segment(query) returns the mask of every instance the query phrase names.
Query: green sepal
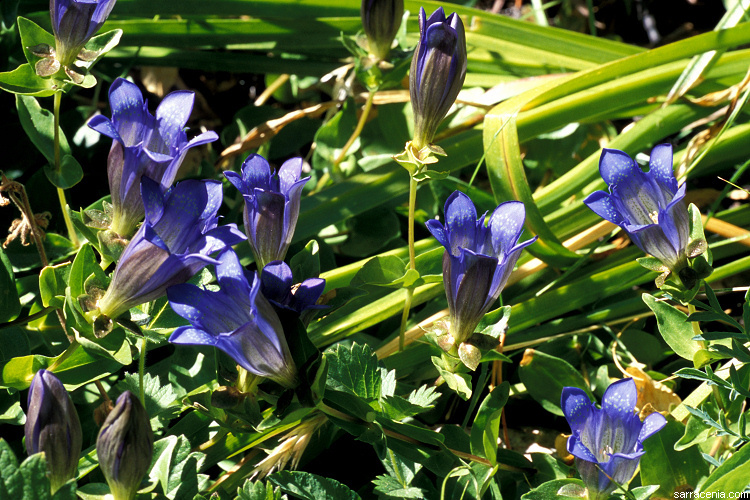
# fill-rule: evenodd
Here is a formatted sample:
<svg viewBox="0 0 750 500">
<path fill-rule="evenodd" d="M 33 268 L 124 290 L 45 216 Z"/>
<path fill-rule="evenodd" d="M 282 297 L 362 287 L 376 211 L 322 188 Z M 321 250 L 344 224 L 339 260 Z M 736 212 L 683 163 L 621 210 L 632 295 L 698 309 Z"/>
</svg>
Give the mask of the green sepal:
<svg viewBox="0 0 750 500">
<path fill-rule="evenodd" d="M 669 268 L 663 264 L 660 260 L 654 257 L 649 256 L 645 257 L 641 257 L 636 259 L 639 265 L 649 270 L 657 272 L 662 273 L 669 271 Z"/>
<path fill-rule="evenodd" d="M 694 258 L 705 253 L 708 248 L 703 227 L 701 214 L 699 210 L 695 205 L 691 203 L 688 208 L 689 216 L 689 239 L 686 251 L 688 258 Z"/>
</svg>

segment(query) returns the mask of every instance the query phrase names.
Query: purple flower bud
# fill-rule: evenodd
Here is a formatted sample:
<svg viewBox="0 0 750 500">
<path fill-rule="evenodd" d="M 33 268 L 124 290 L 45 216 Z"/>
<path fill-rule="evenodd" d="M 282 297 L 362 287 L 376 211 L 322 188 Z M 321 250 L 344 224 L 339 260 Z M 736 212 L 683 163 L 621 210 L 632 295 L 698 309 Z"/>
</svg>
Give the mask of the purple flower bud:
<svg viewBox="0 0 750 500">
<path fill-rule="evenodd" d="M 50 11 L 53 31 L 56 43 L 56 57 L 62 66 L 68 66 L 74 62 L 85 45 L 94 34 L 101 28 L 115 5 L 116 0 L 50 0 Z"/>
<path fill-rule="evenodd" d="M 609 187 L 609 193 L 597 190 L 583 201 L 594 213 L 624 229 L 638 248 L 658 259 L 673 272 L 677 273 L 688 265 L 686 251 L 689 240 L 689 221 L 684 199 L 686 188 L 684 183 L 678 187 L 672 168 L 672 146 L 668 144 L 654 146 L 651 155 L 648 172 L 644 172 L 625 152 L 604 148 L 600 160 L 599 168 L 602 177 Z"/>
<path fill-rule="evenodd" d="M 156 182 L 144 176 L 141 183 L 142 194 L 145 207 L 145 220 L 124 251 L 113 274 L 111 284 L 99 303 L 100 313 L 113 319 L 132 307 L 155 299 L 163 295 L 168 287 L 188 280 L 206 265 L 219 263 L 209 255 L 246 239 L 234 224 L 217 227 L 218 219 L 217 212 L 223 200 L 222 185 L 217 181 L 184 180 L 164 194 Z"/>
<path fill-rule="evenodd" d="M 193 108 L 194 93 L 190 91 L 178 91 L 168 94 L 157 107 L 156 116 L 151 115 L 138 86 L 119 77 L 110 85 L 109 98 L 112 115 L 112 120 L 102 115 L 94 116 L 89 122 L 89 127 L 114 140 L 108 159 L 108 173 L 113 212 L 112 222 L 110 228 L 118 234 L 127 238 L 133 233 L 137 224 L 144 217 L 144 209 L 140 191 L 140 179 L 145 176 L 159 183 L 164 191 L 170 188 L 188 149 L 214 141 L 219 137 L 213 132 L 204 132 L 188 142 L 185 127 Z"/>
<path fill-rule="evenodd" d="M 616 488 L 616 484 L 625 485 L 631 480 L 638 466 L 640 458 L 644 453 L 642 442 L 666 426 L 666 418 L 658 412 L 650 413 L 642 423 L 635 411 L 637 396 L 637 389 L 634 380 L 630 378 L 612 383 L 606 390 L 602 399 L 602 408 L 597 408 L 582 389 L 571 387 L 562 388 L 561 407 L 572 431 L 567 443 L 567 451 L 575 456 L 575 464 L 588 491 L 589 499 L 605 499 Z"/>
<path fill-rule="evenodd" d="M 215 268 L 220 289 L 214 292 L 189 284 L 184 284 L 170 287 L 167 292 L 171 307 L 179 315 L 189 321 L 192 325 L 177 328 L 168 339 L 174 344 L 207 345 L 219 348 L 233 358 L 235 362 L 250 373 L 272 379 L 285 387 L 295 387 L 297 383 L 296 369 L 290 353 L 279 317 L 267 299 L 260 293 L 261 283 L 254 273 L 248 273 L 241 265 L 237 256 L 233 250 L 227 249 L 219 257 Z"/>
<path fill-rule="evenodd" d="M 149 468 L 152 461 L 154 436 L 151 428 L 148 414 L 139 400 L 129 391 L 125 391 L 118 398 L 115 406 L 104 422 L 97 437 L 96 450 L 100 468 L 110 488 L 112 494 L 116 500 L 130 500 L 134 498 L 142 480 Z"/>
<path fill-rule="evenodd" d="M 445 225 L 434 219 L 426 222 L 428 230 L 446 249 L 443 259 L 443 278 L 449 309 L 450 331 L 457 345 L 471 337 L 479 322 L 498 298 L 510 275 L 522 249 L 535 241 L 536 237 L 518 244 L 525 220 L 525 210 L 522 202 L 510 201 L 499 205 L 489 218 L 489 224 L 485 226 L 486 213 L 478 218 L 470 197 L 456 190 L 445 202 Z"/>
<path fill-rule="evenodd" d="M 410 71 L 410 94 L 414 117 L 414 145 L 418 150 L 431 142 L 439 125 L 450 109 L 463 85 L 467 66 L 466 43 L 463 23 L 457 14 L 453 13 L 447 19 L 441 6 L 427 19 L 424 9 L 420 8 L 419 20 L 420 26 L 420 39 L 414 53 Z"/>
<path fill-rule="evenodd" d="M 74 405 L 64 386 L 53 373 L 42 369 L 35 374 L 29 389 L 27 419 L 25 425 L 26 450 L 29 455 L 44 452 L 49 472 L 51 487 L 53 493 L 69 480 L 76 476 L 82 445 L 82 428 Z"/>
<path fill-rule="evenodd" d="M 369 52 L 377 58 L 382 59 L 386 58 L 391 48 L 394 39 L 400 26 L 402 17 L 404 13 L 404 4 L 403 0 L 362 0 L 361 7 L 361 18 L 364 30 L 367 36 Z"/>
<path fill-rule="evenodd" d="M 263 268 L 261 275 L 261 293 L 274 305 L 282 309 L 293 311 L 299 315 L 303 323 L 307 324 L 316 310 L 327 307 L 316 303 L 322 294 L 325 287 L 325 280 L 320 278 L 310 278 L 295 286 L 291 268 L 282 261 L 272 261 Z"/>
<path fill-rule="evenodd" d="M 246 159 L 242 166 L 242 175 L 230 171 L 225 173 L 226 178 L 241 192 L 245 200 L 244 223 L 246 232 L 258 269 L 262 269 L 268 263 L 275 260 L 283 260 L 291 243 L 299 213 L 302 190 L 309 177 L 300 180 L 303 160 L 296 157 L 285 162 L 277 172 L 272 173 L 269 164 L 263 157 L 253 154 Z"/>
</svg>

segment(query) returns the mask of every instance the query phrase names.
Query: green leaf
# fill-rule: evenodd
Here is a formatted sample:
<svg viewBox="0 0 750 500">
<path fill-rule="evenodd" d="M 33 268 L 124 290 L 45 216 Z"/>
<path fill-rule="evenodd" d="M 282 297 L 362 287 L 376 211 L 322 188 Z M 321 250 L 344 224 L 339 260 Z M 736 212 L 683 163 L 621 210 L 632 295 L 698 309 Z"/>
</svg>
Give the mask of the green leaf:
<svg viewBox="0 0 750 500">
<path fill-rule="evenodd" d="M 497 463 L 498 440 L 500 421 L 503 409 L 508 400 L 510 386 L 508 382 L 504 381 L 501 385 L 497 386 L 491 393 L 486 396 L 479 409 L 473 423 L 471 431 L 471 449 L 473 454 L 483 457 L 489 460 L 493 466 Z"/>
<path fill-rule="evenodd" d="M 20 312 L 21 307 L 16 286 L 15 279 L 11 263 L 2 247 L 0 245 L 0 323 L 6 322 L 16 318 Z"/>
<path fill-rule="evenodd" d="M 584 390 L 591 397 L 589 386 L 578 371 L 565 360 L 531 349 L 527 349 L 519 366 L 519 375 L 522 382 L 531 396 L 536 400 L 548 411 L 559 416 L 564 416 L 560 406 L 561 395 L 563 387 L 577 387 Z"/>
<path fill-rule="evenodd" d="M 392 255 L 386 255 L 384 256 L 377 256 L 367 261 L 352 279 L 350 285 L 356 287 L 368 284 L 396 288 L 401 288 L 410 287 L 419 277 L 418 272 L 409 268 L 399 257 Z"/>
<path fill-rule="evenodd" d="M 394 395 L 393 390 L 386 392 L 386 381 L 392 380 L 395 390 L 395 370 L 391 370 L 387 375 L 382 377 L 381 396 L 381 409 L 388 417 L 394 420 L 401 420 L 426 411 L 434 407 L 433 403 L 439 398 L 440 394 L 436 391 L 434 387 L 423 386 L 409 394 L 406 399 L 400 396 Z"/>
<path fill-rule="evenodd" d="M 52 184 L 61 189 L 68 189 L 74 186 L 83 179 L 83 170 L 81 166 L 73 156 L 66 154 L 61 158 L 61 166 L 59 171 L 55 170 L 51 165 L 44 165 L 44 172 Z"/>
<path fill-rule="evenodd" d="M 685 359 L 692 361 L 695 355 L 700 349 L 700 345 L 692 339 L 695 335 L 691 324 L 687 320 L 687 315 L 681 311 L 664 301 L 657 300 L 656 298 L 648 294 L 643 294 L 642 297 L 647 306 L 654 312 L 657 320 L 659 331 L 665 341 L 672 349 L 676 354 Z"/>
<path fill-rule="evenodd" d="M 206 456 L 204 453 L 191 451 L 191 444 L 183 434 L 179 436 L 168 436 L 154 443 L 154 460 L 152 469 L 149 476 L 152 481 L 158 481 L 165 496 L 172 500 L 180 498 L 191 498 L 208 485 L 208 476 L 197 472 L 203 467 Z"/>
<path fill-rule="evenodd" d="M 306 244 L 304 248 L 290 259 L 289 263 L 295 283 L 301 283 L 305 280 L 311 278 L 317 278 L 320 274 L 320 251 L 318 241 L 312 240 Z"/>
<path fill-rule="evenodd" d="M 641 484 L 646 485 L 660 485 L 656 496 L 671 498 L 678 487 L 686 485 L 695 489 L 702 478 L 708 475 L 708 464 L 702 457 L 699 449 L 694 447 L 679 451 L 675 451 L 674 446 L 684 433 L 684 425 L 678 422 L 671 421 L 661 430 L 644 442 L 645 455 L 641 458 L 640 467 Z"/>
<path fill-rule="evenodd" d="M 437 369 L 440 375 L 445 381 L 449 388 L 458 394 L 462 399 L 467 400 L 471 397 L 472 393 L 471 378 L 468 374 L 462 373 L 455 373 L 448 370 L 445 366 L 442 359 L 439 357 L 432 356 L 431 359 L 434 365 Z"/>
<path fill-rule="evenodd" d="M 329 170 L 341 153 L 343 147 L 348 140 L 357 123 L 356 106 L 352 99 L 347 99 L 339 112 L 318 129 L 314 139 L 316 147 L 312 159 L 312 168 L 321 171 Z M 360 138 L 358 137 L 347 150 L 347 156 L 353 155 L 360 148 Z"/>
<path fill-rule="evenodd" d="M 24 425 L 26 420 L 26 416 L 23 411 L 20 404 L 20 393 L 16 392 L 12 394 L 7 391 L 0 391 L 0 424 Z"/>
<path fill-rule="evenodd" d="M 339 482 L 332 479 L 305 472 L 297 471 L 292 472 L 288 471 L 280 471 L 268 477 L 269 481 L 277 485 L 285 492 L 296 496 L 303 500 L 318 500 L 322 499 L 331 500 L 360 500 L 360 496 L 346 486 Z"/>
<path fill-rule="evenodd" d="M 274 488 L 270 482 L 265 483 L 261 481 L 257 481 L 253 482 L 252 479 L 248 479 L 243 485 L 242 487 L 238 487 L 236 500 L 283 500 L 282 492 L 280 488 Z"/>
<path fill-rule="evenodd" d="M 29 19 L 19 16 L 17 20 L 17 24 L 25 57 L 32 68 L 40 58 L 33 54 L 30 49 L 38 45 L 47 45 L 53 48 L 55 47 L 55 41 L 54 36 Z M 51 81 L 53 79 L 47 79 Z"/>
<path fill-rule="evenodd" d="M 97 261 L 95 253 L 91 245 L 87 243 L 81 247 L 73 262 L 70 272 L 68 285 L 71 291 L 71 295 L 76 298 L 87 293 L 86 286 L 87 282 L 92 283 L 88 280 L 93 276 L 95 280 L 99 281 L 100 286 L 106 286 L 108 280 L 106 275 L 99 265 Z"/>
<path fill-rule="evenodd" d="M 174 408 L 174 404 L 177 399 L 177 395 L 169 384 L 162 385 L 159 376 L 153 376 L 149 373 L 144 373 L 143 383 L 145 399 L 144 406 L 149 416 L 153 418 L 167 413 L 171 413 Z M 116 389 L 121 393 L 129 390 L 134 394 L 140 394 L 140 386 L 138 373 L 126 373 L 125 378 L 116 385 Z"/>
<path fill-rule="evenodd" d="M 56 91 L 56 86 L 52 79 L 39 77 L 32 66 L 28 64 L 24 64 L 9 72 L 0 72 L 0 89 L 19 95 L 43 97 L 47 97 L 53 95 Z"/>
<path fill-rule="evenodd" d="M 381 475 L 376 477 L 373 481 L 376 491 L 388 497 L 403 498 L 425 498 L 425 492 L 421 489 L 410 485 L 417 474 L 422 467 L 420 463 L 404 458 L 390 449 L 385 452 L 386 456 L 381 460 L 389 475 Z"/>
<path fill-rule="evenodd" d="M 405 498 L 424 499 L 424 491 L 419 488 L 411 486 L 403 486 L 395 477 L 383 475 L 379 475 L 372 481 L 375 485 L 375 491 L 387 497 L 396 498 Z"/>
<path fill-rule="evenodd" d="M 532 490 L 524 494 L 521 498 L 523 500 L 578 500 L 587 496 L 583 493 L 585 489 L 583 482 L 578 479 L 556 479 L 547 482 Z"/>
<path fill-rule="evenodd" d="M 18 111 L 22 127 L 32 142 L 45 157 L 50 164 L 54 164 L 54 118 L 53 113 L 41 107 L 36 98 L 30 96 L 16 95 L 16 107 Z M 66 138 L 61 129 L 60 131 L 59 142 L 61 155 L 70 155 L 70 147 Z"/>
<path fill-rule="evenodd" d="M 341 253 L 355 257 L 366 257 L 385 248 L 400 236 L 400 221 L 393 211 L 385 207 L 378 207 L 346 220 L 346 225 L 349 231 L 348 237 L 341 247 Z"/>
<path fill-rule="evenodd" d="M 750 446 L 745 445 L 726 460 L 712 473 L 701 487 L 701 493 L 736 492 L 744 491 L 748 484 L 748 477 L 750 477 Z"/>
<path fill-rule="evenodd" d="M 327 387 L 337 391 L 348 393 L 368 401 L 374 401 L 379 399 L 381 394 L 381 374 L 379 369 L 377 357 L 369 346 L 353 343 L 351 348 L 339 344 L 330 349 L 325 353 L 328 364 Z"/>
<path fill-rule="evenodd" d="M 71 268 L 71 263 L 67 262 L 57 265 L 44 267 L 40 273 L 39 280 L 40 295 L 42 303 L 45 307 L 51 307 L 62 308 L 65 300 L 65 293 Z"/>
</svg>

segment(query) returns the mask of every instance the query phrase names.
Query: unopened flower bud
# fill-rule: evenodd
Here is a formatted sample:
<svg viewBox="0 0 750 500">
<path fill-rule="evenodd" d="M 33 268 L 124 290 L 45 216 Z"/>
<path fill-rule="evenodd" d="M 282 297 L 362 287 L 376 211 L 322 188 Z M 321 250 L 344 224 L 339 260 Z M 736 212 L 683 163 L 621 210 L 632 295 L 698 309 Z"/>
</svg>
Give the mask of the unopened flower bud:
<svg viewBox="0 0 750 500">
<path fill-rule="evenodd" d="M 76 410 L 68 393 L 61 382 L 50 372 L 43 369 L 37 372 L 30 386 L 28 397 L 28 412 L 25 427 L 26 448 L 29 455 L 44 452 L 47 464 L 52 491 L 53 493 L 69 480 L 75 477 L 82 446 L 82 429 Z"/>
<path fill-rule="evenodd" d="M 105 477 L 115 500 L 132 500 L 135 496 L 142 480 L 149 468 L 152 460 L 154 438 L 148 415 L 138 398 L 127 390 L 118 398 L 115 406 L 104 422 L 97 438 L 96 449 L 101 470 Z"/>
<path fill-rule="evenodd" d="M 420 39 L 413 56 L 410 72 L 410 90 L 411 102 L 414 114 L 414 144 L 418 150 L 431 143 L 439 125 L 450 109 L 463 85 L 467 66 L 467 58 L 464 26 L 458 14 L 454 13 L 446 18 L 441 6 L 428 19 L 422 7 L 419 14 L 420 32 Z"/>
<path fill-rule="evenodd" d="M 404 12 L 404 4 L 403 0 L 362 0 L 361 9 L 361 18 L 364 30 L 367 36 L 369 53 L 379 59 L 384 59 L 388 55 L 401 23 L 401 19 Z"/>
</svg>

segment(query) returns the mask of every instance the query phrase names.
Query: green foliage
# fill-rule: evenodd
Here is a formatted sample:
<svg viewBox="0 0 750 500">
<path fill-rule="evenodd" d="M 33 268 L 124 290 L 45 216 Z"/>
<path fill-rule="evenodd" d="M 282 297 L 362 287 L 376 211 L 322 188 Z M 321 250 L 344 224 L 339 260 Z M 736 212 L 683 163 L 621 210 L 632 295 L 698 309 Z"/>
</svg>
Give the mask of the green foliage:
<svg viewBox="0 0 750 500">
<path fill-rule="evenodd" d="M 677 488 L 686 485 L 695 489 L 701 480 L 708 475 L 708 465 L 703 459 L 698 449 L 694 447 L 679 451 L 675 451 L 675 444 L 680 438 L 684 432 L 684 425 L 678 422 L 668 422 L 666 427 L 648 439 L 644 443 L 645 454 L 641 460 L 641 482 L 645 485 L 659 485 L 656 495 L 667 497 L 671 497 Z"/>
<path fill-rule="evenodd" d="M 327 478 L 304 472 L 294 472 L 282 471 L 269 476 L 268 481 L 278 486 L 281 490 L 294 496 L 302 500 L 316 500 L 323 498 L 334 500 L 358 500 L 361 498 L 356 493 L 337 481 Z"/>
<path fill-rule="evenodd" d="M 0 247 L 0 321 L 4 322 L 14 319 L 20 313 L 21 306 L 15 284 L 15 280 L 12 266 L 3 249 Z"/>
<path fill-rule="evenodd" d="M 561 394 L 563 387 L 578 387 L 590 394 L 590 389 L 578 370 L 562 359 L 538 351 L 528 350 L 525 354 L 519 368 L 519 374 L 522 382 L 531 396 L 540 403 L 543 408 L 557 415 L 563 415 L 560 405 Z"/>
<path fill-rule="evenodd" d="M 191 444 L 185 436 L 168 436 L 154 443 L 154 458 L 152 468 L 149 477 L 160 484 L 163 494 L 171 500 L 182 498 L 191 498 L 200 491 L 208 484 L 209 476 L 198 473 L 202 470 L 206 457 L 204 453 L 191 451 Z"/>
<path fill-rule="evenodd" d="M 22 500 L 74 500 L 76 496 L 75 482 L 70 482 L 58 489 L 53 496 L 51 492 L 50 485 L 47 475 L 46 463 L 43 454 L 36 454 L 29 457 L 19 465 L 17 460 L 9 445 L 4 439 L 0 439 L 0 497 Z"/>
<path fill-rule="evenodd" d="M 255 481 L 248 479 L 241 488 L 238 488 L 236 500 L 282 500 L 283 497 L 281 489 L 278 487 L 274 488 L 273 484 L 269 482 Z"/>
</svg>

